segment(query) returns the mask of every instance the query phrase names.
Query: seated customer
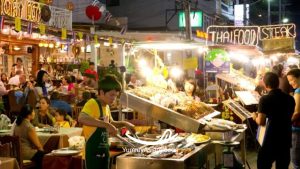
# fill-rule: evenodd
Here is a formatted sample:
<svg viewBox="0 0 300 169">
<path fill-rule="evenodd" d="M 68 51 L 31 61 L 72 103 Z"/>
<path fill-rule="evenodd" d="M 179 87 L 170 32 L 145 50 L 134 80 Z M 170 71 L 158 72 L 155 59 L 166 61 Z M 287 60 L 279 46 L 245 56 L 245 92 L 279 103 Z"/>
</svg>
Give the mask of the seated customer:
<svg viewBox="0 0 300 169">
<path fill-rule="evenodd" d="M 72 113 L 72 109 L 70 105 L 66 102 L 62 100 L 60 100 L 60 97 L 58 92 L 53 92 L 50 98 L 51 102 L 51 107 L 58 109 L 62 109 L 69 115 L 73 114 Z"/>
<path fill-rule="evenodd" d="M 81 107 L 83 107 L 87 101 L 91 98 L 91 93 L 90 92 L 86 92 L 86 91 L 82 93 L 82 100 L 76 104 L 76 106 Z"/>
<path fill-rule="evenodd" d="M 56 121 L 54 117 L 53 116 L 54 113 L 52 109 L 50 109 L 50 101 L 47 97 L 43 97 L 40 99 L 39 106 L 39 111 L 38 109 L 37 114 L 33 121 L 33 125 L 36 126 L 41 127 L 54 126 L 54 125 Z"/>
<path fill-rule="evenodd" d="M 45 153 L 42 144 L 41 144 L 34 127 L 34 126 L 29 122 L 35 118 L 35 113 L 33 109 L 30 105 L 26 104 L 22 108 L 20 113 L 17 118 L 15 127 L 13 133 L 15 136 L 19 136 L 21 143 L 21 155 L 24 161 L 25 160 L 30 160 L 34 161 L 37 165 L 38 169 L 42 168 L 42 160 Z"/>
<path fill-rule="evenodd" d="M 66 120 L 67 116 L 66 112 L 65 111 L 61 109 L 57 109 L 55 113 L 56 125 L 58 125 L 63 128 L 70 128 L 70 124 L 68 120 Z M 78 122 L 74 122 L 72 125 L 72 127 L 76 127 L 75 126 L 77 123 Z"/>
</svg>

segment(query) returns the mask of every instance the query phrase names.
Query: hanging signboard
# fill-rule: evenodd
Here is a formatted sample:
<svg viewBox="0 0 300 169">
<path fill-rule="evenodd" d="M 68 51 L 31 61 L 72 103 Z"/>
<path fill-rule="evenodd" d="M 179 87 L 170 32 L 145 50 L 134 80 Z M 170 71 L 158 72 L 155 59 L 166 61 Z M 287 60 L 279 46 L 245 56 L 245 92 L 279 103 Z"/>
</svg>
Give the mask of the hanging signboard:
<svg viewBox="0 0 300 169">
<path fill-rule="evenodd" d="M 41 18 L 41 4 L 37 2 L 26 0 L 21 1 L 9 0 L 0 0 L 0 15 L 5 15 L 10 16 L 16 18 L 21 18 L 21 19 L 33 22 L 40 22 Z"/>
<path fill-rule="evenodd" d="M 213 49 L 209 51 L 205 59 L 205 71 L 208 72 L 209 72 L 228 73 L 230 69 L 230 60 L 228 54 L 225 50 L 221 49 Z"/>
<path fill-rule="evenodd" d="M 198 58 L 196 57 L 192 57 L 188 58 L 185 58 L 183 61 L 183 67 L 185 70 L 188 69 L 194 69 L 198 67 Z"/>
<path fill-rule="evenodd" d="M 226 45 L 224 44 L 242 45 L 255 46 L 258 44 L 259 38 L 259 27 L 255 26 L 244 26 L 240 27 L 230 26 L 209 26 L 207 30 L 207 34 L 209 38 L 210 37 L 213 44 L 219 44 Z"/>
<path fill-rule="evenodd" d="M 41 3 L 29 0 L 18 0 L 20 1 L 12 0 L 0 0 L 0 15 L 11 16 L 9 17 L 18 18 L 35 23 L 40 23 L 42 22 L 49 26 L 57 28 L 66 28 L 69 30 L 73 29 L 72 28 L 72 12 L 65 9 L 63 9 L 46 5 Z M 42 18 L 47 18 L 47 20 L 46 20 Z"/>
<path fill-rule="evenodd" d="M 68 10 L 59 8 L 53 6 L 49 6 L 51 13 L 51 17 L 48 23 L 46 24 L 49 26 L 57 28 L 66 28 L 68 30 L 72 30 L 72 12 Z"/>
<path fill-rule="evenodd" d="M 262 48 L 264 52 L 268 51 L 285 50 L 294 50 L 295 45 L 295 41 L 294 38 L 279 38 L 277 39 L 266 39 L 262 40 Z"/>
</svg>

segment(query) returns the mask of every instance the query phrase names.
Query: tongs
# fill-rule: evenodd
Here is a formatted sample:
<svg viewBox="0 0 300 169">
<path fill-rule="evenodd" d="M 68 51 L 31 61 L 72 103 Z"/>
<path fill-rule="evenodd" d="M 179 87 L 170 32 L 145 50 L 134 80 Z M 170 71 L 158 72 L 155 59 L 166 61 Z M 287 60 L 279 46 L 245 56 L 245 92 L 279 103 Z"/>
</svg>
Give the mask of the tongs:
<svg viewBox="0 0 300 169">
<path fill-rule="evenodd" d="M 125 135 L 128 134 L 131 134 L 134 138 L 139 139 L 139 138 L 136 134 L 136 133 L 129 129 L 127 130 Z M 128 132 L 129 132 L 130 133 L 128 133 Z"/>
<path fill-rule="evenodd" d="M 121 135 L 117 134 L 116 137 L 123 142 L 124 142 L 130 146 L 131 147 L 136 147 L 136 146 L 122 137 Z"/>
</svg>

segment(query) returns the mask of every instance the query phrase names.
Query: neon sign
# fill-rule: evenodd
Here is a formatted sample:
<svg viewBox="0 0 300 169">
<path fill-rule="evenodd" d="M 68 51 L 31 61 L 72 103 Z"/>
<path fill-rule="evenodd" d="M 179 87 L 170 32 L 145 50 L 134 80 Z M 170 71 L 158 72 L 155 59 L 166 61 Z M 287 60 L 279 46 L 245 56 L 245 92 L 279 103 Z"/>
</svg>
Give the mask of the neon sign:
<svg viewBox="0 0 300 169">
<path fill-rule="evenodd" d="M 211 41 L 215 44 L 225 44 L 244 45 L 255 46 L 258 44 L 259 38 L 258 40 L 259 31 L 259 27 L 255 26 L 236 27 L 232 26 L 209 26 L 207 30 L 207 35 L 211 37 Z"/>
<path fill-rule="evenodd" d="M 268 40 L 290 39 L 290 38 L 294 39 L 296 36 L 296 26 L 293 24 L 284 24 L 280 25 L 270 25 L 258 27 L 259 26 L 242 26 L 238 27 L 232 26 L 209 26 L 207 29 L 207 35 L 209 36 L 206 38 L 206 42 L 208 45 L 208 37 L 210 37 L 211 37 L 211 42 L 215 45 L 225 45 L 229 44 L 236 45 L 240 45 L 257 46 L 259 41 Z"/>
<path fill-rule="evenodd" d="M 263 26 L 259 28 L 261 29 L 260 38 L 262 40 L 278 38 L 295 38 L 296 36 L 296 26 L 293 24 L 284 24 L 282 25 L 273 25 Z"/>
</svg>

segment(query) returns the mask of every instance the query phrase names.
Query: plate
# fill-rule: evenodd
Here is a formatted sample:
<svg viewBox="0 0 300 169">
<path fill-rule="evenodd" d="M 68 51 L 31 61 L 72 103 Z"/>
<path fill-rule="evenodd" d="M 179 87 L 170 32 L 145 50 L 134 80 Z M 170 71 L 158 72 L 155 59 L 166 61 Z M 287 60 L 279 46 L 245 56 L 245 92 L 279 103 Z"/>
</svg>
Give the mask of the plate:
<svg viewBox="0 0 300 169">
<path fill-rule="evenodd" d="M 186 140 L 188 141 L 186 142 L 191 142 L 197 145 L 205 143 L 210 141 L 211 139 L 209 136 L 200 134 L 191 134 Z"/>
<path fill-rule="evenodd" d="M 38 132 L 45 132 L 47 130 L 44 128 L 37 128 L 36 126 L 35 131 Z"/>
<path fill-rule="evenodd" d="M 67 156 L 76 155 L 80 153 L 80 151 L 78 150 L 62 149 L 57 149 L 59 150 L 54 150 L 53 149 L 52 154 L 59 156 Z"/>
<path fill-rule="evenodd" d="M 10 130 L 0 130 L 0 133 L 6 133 L 10 132 Z"/>
</svg>

